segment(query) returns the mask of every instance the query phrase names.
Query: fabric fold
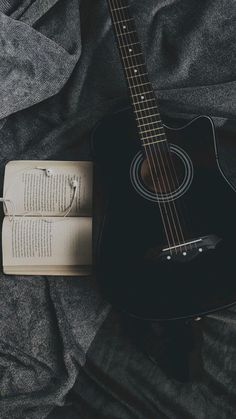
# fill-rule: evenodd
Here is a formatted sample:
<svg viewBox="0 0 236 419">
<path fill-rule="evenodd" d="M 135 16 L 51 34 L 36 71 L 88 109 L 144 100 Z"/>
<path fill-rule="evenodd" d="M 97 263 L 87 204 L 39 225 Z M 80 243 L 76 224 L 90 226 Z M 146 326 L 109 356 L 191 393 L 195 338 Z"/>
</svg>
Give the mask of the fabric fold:
<svg viewBox="0 0 236 419">
<path fill-rule="evenodd" d="M 16 20 L 0 11 L 0 101 L 1 105 L 0 110 L 0 119 L 4 118 L 11 114 L 34 105 L 55 95 L 60 91 L 69 78 L 81 54 L 80 28 L 78 2 L 71 1 L 71 5 L 73 13 L 77 18 L 73 25 L 72 31 L 75 32 L 75 23 L 77 27 L 76 39 L 71 36 L 71 44 L 64 45 L 63 39 L 60 43 L 60 37 L 56 40 L 50 38 L 45 34 L 46 30 L 39 31 L 23 21 Z M 36 19 L 43 14 L 38 3 L 38 15 L 36 12 L 36 5 L 34 2 L 34 9 L 32 13 L 26 14 L 25 20 L 29 20 L 32 25 L 32 15 Z M 8 7 L 8 1 L 0 2 L 0 10 L 6 12 Z M 44 13 L 55 1 L 47 1 L 44 5 Z M 68 22 L 65 22 L 65 27 L 68 28 Z M 65 21 L 69 16 L 65 15 Z"/>
</svg>

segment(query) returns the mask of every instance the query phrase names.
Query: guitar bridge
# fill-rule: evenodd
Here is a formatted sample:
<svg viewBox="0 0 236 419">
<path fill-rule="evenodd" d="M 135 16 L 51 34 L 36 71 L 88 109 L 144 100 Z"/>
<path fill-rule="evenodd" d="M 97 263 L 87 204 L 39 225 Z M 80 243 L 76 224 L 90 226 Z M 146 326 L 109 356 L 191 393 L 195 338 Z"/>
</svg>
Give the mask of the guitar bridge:
<svg viewBox="0 0 236 419">
<path fill-rule="evenodd" d="M 216 249 L 217 244 L 222 240 L 218 236 L 214 235 L 207 235 L 209 236 L 204 236 L 200 238 L 193 240 L 174 246 L 167 248 L 162 249 L 162 251 L 159 257 L 168 261 L 174 260 L 175 261 L 183 262 L 191 260 L 198 256 L 200 254 L 206 253 L 207 251 Z"/>
<path fill-rule="evenodd" d="M 215 235 L 208 235 L 199 238 L 172 246 L 161 249 L 159 248 L 153 248 L 149 250 L 145 259 L 154 260 L 160 259 L 164 261 L 171 261 L 186 262 L 191 260 L 202 254 L 204 254 L 210 250 L 214 250 L 218 244 L 222 239 Z"/>
</svg>

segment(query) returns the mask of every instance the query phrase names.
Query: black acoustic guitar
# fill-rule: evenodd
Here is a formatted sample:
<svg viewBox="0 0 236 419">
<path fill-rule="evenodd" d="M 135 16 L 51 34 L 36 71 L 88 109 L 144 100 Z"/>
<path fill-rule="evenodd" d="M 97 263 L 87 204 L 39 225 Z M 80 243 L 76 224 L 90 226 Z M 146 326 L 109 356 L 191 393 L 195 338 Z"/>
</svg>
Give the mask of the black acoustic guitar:
<svg viewBox="0 0 236 419">
<path fill-rule="evenodd" d="M 99 282 L 106 297 L 114 306 L 132 315 L 145 319 L 163 320 L 196 317 L 228 306 L 236 302 L 236 233 L 236 209 L 235 192 L 232 184 L 226 178 L 219 164 L 214 126 L 212 120 L 206 116 L 200 116 L 188 123 L 178 120 L 163 122 L 153 88 L 147 73 L 147 69 L 129 6 L 126 0 L 108 0 L 110 10 L 132 103 L 132 108 L 124 109 L 110 116 L 98 124 L 93 134 L 93 146 L 95 157 L 102 175 L 108 196 L 108 207 L 101 236 L 97 265 Z"/>
</svg>

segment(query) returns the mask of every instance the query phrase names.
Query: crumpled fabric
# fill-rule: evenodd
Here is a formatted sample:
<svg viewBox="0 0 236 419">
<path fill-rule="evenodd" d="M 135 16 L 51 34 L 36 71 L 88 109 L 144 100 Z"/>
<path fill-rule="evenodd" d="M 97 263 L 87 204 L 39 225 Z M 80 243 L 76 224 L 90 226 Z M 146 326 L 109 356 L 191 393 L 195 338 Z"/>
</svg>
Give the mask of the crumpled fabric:
<svg viewBox="0 0 236 419">
<path fill-rule="evenodd" d="M 58 93 L 62 88 L 70 76 L 75 66 L 79 59 L 81 51 L 81 44 L 79 32 L 79 13 L 78 2 L 72 0 L 69 7 L 64 5 L 62 1 L 57 1 L 11 2 L 1 1 L 0 6 L 0 31 L 1 53 L 0 80 L 1 78 L 0 99 L 1 104 L 0 117 L 2 118 L 40 102 Z M 47 31 L 41 30 L 37 30 L 37 25 L 41 18 L 57 8 L 58 10 L 57 26 L 54 27 L 55 32 L 55 36 L 48 36 Z M 70 27 L 65 35 L 64 30 L 59 32 L 60 25 L 63 25 L 63 13 L 70 10 L 74 17 L 70 19 Z"/>
<path fill-rule="evenodd" d="M 236 312 L 233 308 L 207 316 L 202 323 L 202 339 L 199 343 L 202 373 L 189 383 L 180 383 L 166 375 L 161 367 L 154 366 L 125 333 L 119 317 L 100 295 L 94 278 L 4 276 L 1 272 L 0 282 L 0 419 L 72 419 L 80 417 L 84 419 L 106 418 L 133 419 L 235 419 Z M 105 0 L 0 0 L 0 148 L 0 171 L 2 191 L 5 164 L 12 159 L 41 159 L 70 160 L 91 158 L 89 143 L 91 129 L 100 118 L 128 103 L 128 93 Z M 211 115 L 220 130 L 226 129 L 235 135 L 236 80 L 235 76 L 236 60 L 235 32 L 236 6 L 235 0 L 131 0 L 131 5 L 146 58 L 149 72 L 163 113 L 178 113 L 190 118 L 200 114 Z M 236 156 L 234 142 L 226 146 L 220 136 L 219 141 L 220 155 L 228 174 L 236 184 Z"/>
</svg>

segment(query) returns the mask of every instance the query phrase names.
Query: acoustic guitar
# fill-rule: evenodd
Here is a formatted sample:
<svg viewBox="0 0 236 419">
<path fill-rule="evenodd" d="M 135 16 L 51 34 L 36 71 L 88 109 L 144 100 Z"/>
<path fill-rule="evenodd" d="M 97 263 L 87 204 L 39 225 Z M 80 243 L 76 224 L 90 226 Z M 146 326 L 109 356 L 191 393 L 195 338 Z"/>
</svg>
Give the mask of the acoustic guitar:
<svg viewBox="0 0 236 419">
<path fill-rule="evenodd" d="M 104 295 L 118 309 L 142 319 L 166 320 L 196 317 L 233 305 L 236 300 L 236 278 L 235 271 L 236 247 L 235 243 L 236 207 L 234 187 L 224 174 L 218 159 L 216 136 L 213 122 L 209 116 L 200 116 L 187 123 L 177 119 L 171 120 L 161 116 L 158 102 L 150 79 L 131 10 L 127 0 L 108 0 L 110 12 L 132 104 L 132 107 L 114 113 L 99 123 L 93 132 L 92 142 L 95 160 L 102 176 L 108 200 L 108 205 L 101 234 L 97 259 L 97 276 Z"/>
</svg>

